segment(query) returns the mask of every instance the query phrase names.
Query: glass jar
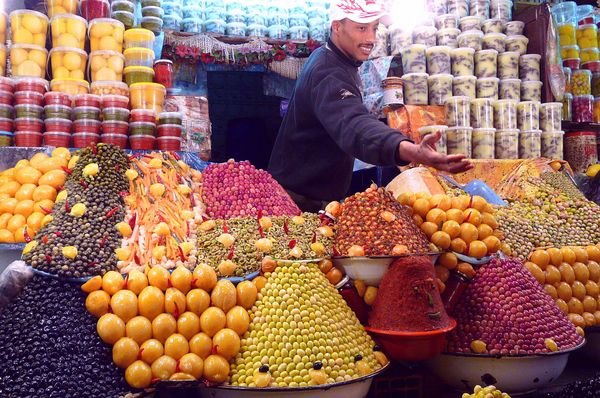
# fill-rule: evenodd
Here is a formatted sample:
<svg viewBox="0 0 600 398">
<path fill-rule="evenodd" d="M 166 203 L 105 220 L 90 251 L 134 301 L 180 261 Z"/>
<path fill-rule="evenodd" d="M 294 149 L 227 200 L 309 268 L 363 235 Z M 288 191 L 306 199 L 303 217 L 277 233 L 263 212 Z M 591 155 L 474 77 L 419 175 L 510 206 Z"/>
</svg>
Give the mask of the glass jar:
<svg viewBox="0 0 600 398">
<path fill-rule="evenodd" d="M 585 95 L 581 96 L 573 96 L 573 122 L 593 122 L 593 111 L 594 97 L 590 95 Z"/>
<path fill-rule="evenodd" d="M 573 118 L 572 115 L 573 94 L 565 93 L 563 97 L 562 120 L 568 121 L 572 121 Z"/>
<path fill-rule="evenodd" d="M 588 70 L 573 70 L 571 79 L 572 85 L 572 91 L 575 96 L 580 96 L 591 95 L 591 85 L 592 73 Z"/>
<path fill-rule="evenodd" d="M 168 89 L 173 86 L 173 63 L 171 60 L 163 59 L 159 59 L 154 62 L 154 70 L 155 74 L 154 79 L 155 82 L 163 85 Z"/>
</svg>

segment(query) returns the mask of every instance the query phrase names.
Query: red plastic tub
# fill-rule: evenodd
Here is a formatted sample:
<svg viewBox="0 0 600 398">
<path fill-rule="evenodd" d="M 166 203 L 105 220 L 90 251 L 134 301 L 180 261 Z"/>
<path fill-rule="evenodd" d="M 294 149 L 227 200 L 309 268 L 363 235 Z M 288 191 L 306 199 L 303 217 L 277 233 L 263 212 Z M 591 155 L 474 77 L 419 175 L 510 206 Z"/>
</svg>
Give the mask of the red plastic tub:
<svg viewBox="0 0 600 398">
<path fill-rule="evenodd" d="M 113 108 L 111 107 L 119 108 L 123 108 L 128 109 L 129 102 L 129 98 L 125 96 L 119 95 L 103 95 L 101 98 L 102 108 Z"/>
<path fill-rule="evenodd" d="M 40 78 L 30 77 L 20 77 L 16 78 L 15 91 L 31 91 L 39 93 L 43 95 L 47 90 L 48 92 L 49 85 L 48 81 L 44 79 Z"/>
<path fill-rule="evenodd" d="M 44 146 L 65 147 L 69 148 L 70 144 L 71 134 L 62 132 L 56 132 L 48 131 L 43 134 L 44 142 Z"/>
<path fill-rule="evenodd" d="M 600 61 L 589 61 L 591 62 L 586 62 L 582 64 L 581 63 L 581 68 L 584 69 L 589 70 L 594 73 L 599 72 L 600 72 Z"/>
<path fill-rule="evenodd" d="M 146 109 L 132 109 L 130 115 L 130 122 L 149 122 L 156 123 L 156 113 L 154 110 Z"/>
<path fill-rule="evenodd" d="M 4 77 L 0 77 L 0 91 L 4 91 L 12 93 L 14 92 L 14 83 L 12 79 L 10 78 Z"/>
<path fill-rule="evenodd" d="M 41 106 L 43 106 L 44 94 L 38 92 L 32 91 L 16 91 L 14 95 L 14 99 L 15 105 L 26 104 Z"/>
<path fill-rule="evenodd" d="M 14 97 L 13 93 L 8 91 L 0 91 L 0 104 L 11 105 L 13 105 Z"/>
<path fill-rule="evenodd" d="M 129 126 L 129 123 L 120 121 L 104 121 L 102 124 L 102 130 L 103 134 L 118 134 L 127 135 L 128 130 Z"/>
<path fill-rule="evenodd" d="M 0 118 L 0 131 L 11 132 L 14 130 L 14 123 L 12 119 L 6 118 Z"/>
<path fill-rule="evenodd" d="M 44 101 L 46 106 L 50 105 L 71 106 L 71 99 L 67 93 L 57 92 L 47 92 L 44 96 Z"/>
<path fill-rule="evenodd" d="M 150 150 L 154 149 L 155 140 L 156 140 L 154 136 L 148 135 L 138 135 L 136 136 L 130 136 L 129 138 L 130 148 L 134 150 Z"/>
<path fill-rule="evenodd" d="M 52 119 L 45 119 L 44 124 L 45 122 L 45 127 L 46 131 L 69 133 L 71 133 L 72 121 L 65 119 L 56 118 Z"/>
<path fill-rule="evenodd" d="M 84 148 L 92 144 L 97 144 L 100 139 L 100 134 L 84 133 L 72 134 L 73 140 L 73 147 L 78 148 Z"/>
<path fill-rule="evenodd" d="M 88 133 L 99 134 L 101 126 L 101 122 L 96 120 L 77 120 L 73 122 L 73 129 L 74 133 Z"/>
<path fill-rule="evenodd" d="M 182 130 L 182 126 L 181 125 L 171 124 L 164 124 L 166 125 L 161 125 L 157 126 L 157 135 L 159 138 L 162 137 L 181 137 Z"/>
<path fill-rule="evenodd" d="M 14 137 L 15 141 L 15 145 L 19 147 L 40 147 L 42 144 L 42 137 L 43 139 L 42 133 L 37 132 L 21 131 L 16 131 Z"/>
<path fill-rule="evenodd" d="M 42 119 L 32 118 L 16 118 L 15 121 L 15 126 L 17 131 L 42 132 L 43 123 Z"/>
<path fill-rule="evenodd" d="M 101 100 L 100 96 L 92 94 L 79 94 L 74 97 L 74 103 L 75 103 L 74 107 L 94 107 L 99 108 L 100 106 Z"/>
<path fill-rule="evenodd" d="M 102 143 L 111 144 L 119 147 L 123 149 L 125 149 L 127 145 L 127 135 L 117 134 L 102 134 L 100 138 L 100 139 Z"/>
<path fill-rule="evenodd" d="M 157 149 L 165 151 L 179 151 L 181 148 L 181 138 L 179 137 L 164 136 L 162 137 L 157 138 Z"/>
<path fill-rule="evenodd" d="M 572 69 L 573 70 L 579 69 L 580 65 L 580 59 L 578 58 L 571 58 L 569 59 L 564 59 L 563 62 L 563 67 L 568 67 Z"/>
</svg>

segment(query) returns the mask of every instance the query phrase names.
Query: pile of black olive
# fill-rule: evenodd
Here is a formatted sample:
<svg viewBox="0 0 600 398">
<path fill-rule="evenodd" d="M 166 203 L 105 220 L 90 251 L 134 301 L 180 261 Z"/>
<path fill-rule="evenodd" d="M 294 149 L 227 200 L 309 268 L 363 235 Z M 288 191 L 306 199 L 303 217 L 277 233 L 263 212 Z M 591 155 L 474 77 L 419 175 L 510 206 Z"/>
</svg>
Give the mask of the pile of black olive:
<svg viewBox="0 0 600 398">
<path fill-rule="evenodd" d="M 73 170 L 69 170 L 65 186 L 67 193 L 66 199 L 58 201 L 51 212 L 54 220 L 40 229 L 35 238 L 37 246 L 22 257 L 26 263 L 39 270 L 65 277 L 78 278 L 103 274 L 118 267 L 114 251 L 120 244 L 120 235 L 114 226 L 125 218 L 125 209 L 123 196 L 129 192 L 129 184 L 125 176 L 128 165 L 127 157 L 120 148 L 109 145 L 99 144 L 94 149 L 88 148 L 81 151 L 80 157 Z M 98 173 L 92 177 L 84 174 L 85 167 L 94 163 L 98 165 Z M 62 251 L 65 246 L 73 246 L 78 250 L 75 258 L 64 256 Z M 78 217 L 70 214 L 71 210 L 79 203 L 85 205 L 85 213 Z"/>
</svg>

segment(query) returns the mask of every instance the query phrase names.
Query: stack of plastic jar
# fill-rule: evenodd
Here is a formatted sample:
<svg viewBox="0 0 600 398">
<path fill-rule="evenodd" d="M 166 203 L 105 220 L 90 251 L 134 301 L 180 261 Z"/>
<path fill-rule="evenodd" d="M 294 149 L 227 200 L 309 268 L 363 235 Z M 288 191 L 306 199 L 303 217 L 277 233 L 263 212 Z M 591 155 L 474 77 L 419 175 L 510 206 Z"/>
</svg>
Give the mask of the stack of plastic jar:
<svg viewBox="0 0 600 398">
<path fill-rule="evenodd" d="M 0 77 L 0 135 L 2 136 L 2 140 L 8 143 L 9 145 L 13 143 L 14 133 L 13 135 L 14 128 L 14 124 L 13 120 L 14 114 L 13 101 L 14 83 L 12 78 Z"/>
<path fill-rule="evenodd" d="M 164 11 L 161 7 L 161 0 L 154 0 L 149 2 L 147 0 L 141 10 L 142 16 L 140 23 L 141 27 L 152 31 L 155 35 L 159 35 L 161 33 L 163 26 L 163 21 Z"/>
<path fill-rule="evenodd" d="M 110 5 L 108 0 L 81 0 L 80 5 L 81 16 L 87 20 L 88 22 L 99 18 L 110 18 Z"/>
<path fill-rule="evenodd" d="M 44 101 L 45 105 L 43 109 L 45 120 L 44 119 L 45 128 L 44 139 L 46 144 L 56 146 L 68 146 L 70 142 L 72 129 L 72 123 L 71 119 L 72 115 L 71 100 L 70 96 L 66 93 L 58 92 L 47 92 L 44 96 Z"/>
<path fill-rule="evenodd" d="M 178 112 L 163 112 L 158 115 L 157 138 L 157 150 L 179 151 L 181 148 L 181 140 L 183 126 L 182 125 L 182 115 Z"/>
<path fill-rule="evenodd" d="M 136 6 L 134 1 L 130 0 L 120 0 L 116 1 L 113 1 L 111 5 L 111 18 L 122 22 L 126 29 L 129 29 L 136 26 L 135 9 Z"/>
<path fill-rule="evenodd" d="M 491 18 L 499 19 L 505 21 L 512 21 L 512 12 L 513 2 L 510 0 L 490 0 L 490 14 Z"/>
<path fill-rule="evenodd" d="M 102 97 L 94 94 L 81 94 L 74 97 L 74 105 L 72 113 L 73 117 L 74 147 L 83 147 L 99 141 L 99 135 L 101 127 L 101 103 Z"/>
<path fill-rule="evenodd" d="M 130 113 L 128 108 L 129 98 L 125 96 L 117 95 L 105 95 L 101 97 L 101 105 L 103 118 L 102 125 L 102 133 L 99 137 L 101 142 L 125 148 L 127 144 Z"/>
<path fill-rule="evenodd" d="M 16 78 L 14 87 L 15 121 L 15 142 L 17 146 L 30 146 L 37 147 L 41 146 L 43 123 L 42 116 L 44 100 L 44 95 L 48 89 L 48 83 L 45 79 L 30 77 Z M 0 98 L 9 99 L 13 98 L 12 94 L 8 95 L 8 91 L 2 91 Z"/>
<path fill-rule="evenodd" d="M 28 76 L 41 78 L 45 77 L 46 72 L 47 52 L 45 47 L 46 43 L 46 37 L 49 20 L 45 15 L 35 11 L 27 10 L 17 10 L 10 13 L 11 36 L 12 44 L 10 49 L 11 69 L 13 76 Z"/>
<path fill-rule="evenodd" d="M 138 150 L 147 150 L 154 149 L 156 138 L 156 113 L 154 110 L 146 109 L 133 109 L 130 114 L 129 133 L 129 142 L 131 149 Z"/>
<path fill-rule="evenodd" d="M 564 134 L 561 123 L 563 103 L 544 103 L 546 104 L 541 104 L 539 122 L 540 122 L 541 136 L 541 156 L 552 159 L 563 159 L 563 138 Z"/>
<path fill-rule="evenodd" d="M 169 30 L 180 31 L 182 28 L 182 14 L 183 6 L 181 0 L 166 0 L 162 2 L 162 7 L 164 11 L 163 20 L 163 28 Z M 151 4 L 154 0 L 142 0 L 142 6 Z"/>
</svg>

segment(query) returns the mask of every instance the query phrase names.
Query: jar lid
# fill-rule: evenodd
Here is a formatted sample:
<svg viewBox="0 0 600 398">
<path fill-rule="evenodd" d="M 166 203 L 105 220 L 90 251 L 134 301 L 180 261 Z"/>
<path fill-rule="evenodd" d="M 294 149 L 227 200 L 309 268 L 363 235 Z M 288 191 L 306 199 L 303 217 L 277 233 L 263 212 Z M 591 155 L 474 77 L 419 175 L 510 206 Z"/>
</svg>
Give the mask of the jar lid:
<svg viewBox="0 0 600 398">
<path fill-rule="evenodd" d="M 148 82 L 144 83 L 135 83 L 130 86 L 130 90 L 136 90 L 153 89 L 157 89 L 166 92 L 166 88 L 162 84 L 156 83 L 151 83 Z"/>
<path fill-rule="evenodd" d="M 152 49 L 141 47 L 130 47 L 132 48 L 128 48 L 123 51 L 123 55 L 126 57 L 130 55 L 134 55 L 143 54 L 150 56 L 154 59 L 154 52 Z"/>
<path fill-rule="evenodd" d="M 141 28 L 136 28 L 132 29 L 129 29 L 124 32 L 124 41 L 154 41 L 155 36 L 153 32 L 147 29 Z"/>
<path fill-rule="evenodd" d="M 124 73 L 126 74 L 131 73 L 137 73 L 135 72 L 142 73 L 146 73 L 154 75 L 154 71 L 152 68 L 144 66 L 129 66 L 124 69 Z"/>
<path fill-rule="evenodd" d="M 116 56 L 120 58 L 124 59 L 124 57 L 122 53 L 116 51 L 110 50 L 98 50 L 90 52 L 89 57 L 90 55 L 90 59 L 95 56 L 106 56 L 111 57 Z"/>
<path fill-rule="evenodd" d="M 40 12 L 32 10 L 22 9 L 21 10 L 17 10 L 13 11 L 9 14 L 9 17 L 12 21 L 13 16 L 21 15 L 24 14 L 29 14 L 44 19 L 44 20 L 49 21 L 48 17 L 44 14 Z"/>
<path fill-rule="evenodd" d="M 93 26 L 97 24 L 105 24 L 116 25 L 122 30 L 126 29 L 125 28 L 124 24 L 120 21 L 115 19 L 109 18 L 96 18 L 89 22 L 88 31 L 88 36 Z"/>
<path fill-rule="evenodd" d="M 159 59 L 155 61 L 154 60 L 154 65 L 161 64 L 159 63 L 173 64 L 173 61 L 166 59 Z"/>
</svg>

